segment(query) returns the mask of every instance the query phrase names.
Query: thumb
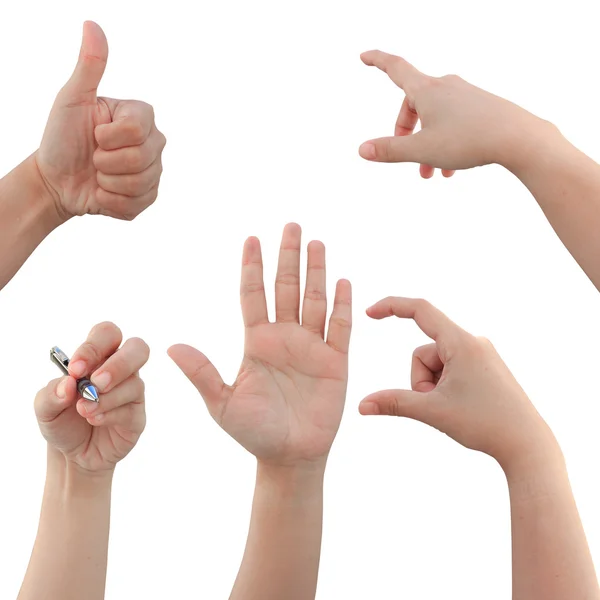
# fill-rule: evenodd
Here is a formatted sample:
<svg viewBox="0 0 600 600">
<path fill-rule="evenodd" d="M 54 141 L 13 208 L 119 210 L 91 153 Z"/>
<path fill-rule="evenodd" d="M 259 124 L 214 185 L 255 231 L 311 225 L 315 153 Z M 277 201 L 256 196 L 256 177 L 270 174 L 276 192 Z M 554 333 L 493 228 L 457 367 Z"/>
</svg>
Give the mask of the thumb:
<svg viewBox="0 0 600 600">
<path fill-rule="evenodd" d="M 197 389 L 203 398 L 211 415 L 214 415 L 219 405 L 228 398 L 230 392 L 217 370 L 207 357 L 196 349 L 184 344 L 178 344 L 168 348 L 168 354 L 191 382 Z"/>
<path fill-rule="evenodd" d="M 37 393 L 34 403 L 34 408 L 37 419 L 40 424 L 50 423 L 59 417 L 66 409 L 75 404 L 78 396 L 76 380 L 72 377 L 67 376 L 52 381 L 44 388 Z"/>
<path fill-rule="evenodd" d="M 406 390 L 385 390 L 367 396 L 359 405 L 359 412 L 363 415 L 384 415 L 410 418 L 431 425 L 430 418 L 430 394 L 410 391 Z"/>
<path fill-rule="evenodd" d="M 410 162 L 422 164 L 430 164 L 431 160 L 430 156 L 432 145 L 426 131 L 421 130 L 415 134 L 404 136 L 400 136 L 380 138 L 368 141 L 362 144 L 359 149 L 359 153 L 362 158 L 372 161 L 393 163 L 404 162 Z"/>
<path fill-rule="evenodd" d="M 64 90 L 75 102 L 86 102 L 95 100 L 97 90 L 105 70 L 108 56 L 108 44 L 105 34 L 99 25 L 91 21 L 85 21 L 83 28 L 83 37 L 78 61 L 74 71 Z"/>
</svg>

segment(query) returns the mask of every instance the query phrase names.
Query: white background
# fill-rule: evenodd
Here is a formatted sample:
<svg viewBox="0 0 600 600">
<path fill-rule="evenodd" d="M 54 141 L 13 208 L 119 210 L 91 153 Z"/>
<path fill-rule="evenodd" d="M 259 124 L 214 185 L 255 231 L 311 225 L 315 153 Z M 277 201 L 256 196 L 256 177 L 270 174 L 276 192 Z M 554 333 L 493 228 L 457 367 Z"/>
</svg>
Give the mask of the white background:
<svg viewBox="0 0 600 600">
<path fill-rule="evenodd" d="M 597 484 L 598 350 L 600 296 L 562 246 L 524 186 L 498 166 L 459 173 L 451 180 L 420 180 L 416 165 L 373 165 L 358 158 L 357 147 L 365 139 L 391 133 L 403 95 L 382 74 L 361 64 L 358 53 L 376 47 L 401 54 L 429 75 L 454 72 L 557 123 L 565 135 L 594 158 L 600 156 L 597 74 L 600 42 L 587 0 L 571 0 L 567 12 L 560 3 L 509 0 L 494 9 L 477 1 L 303 1 L 144 2 L 37 1 L 11 4 L 0 20 L 2 78 L 0 168 L 3 174 L 37 147 L 54 95 L 70 74 L 77 56 L 83 19 L 95 19 L 106 29 L 111 52 L 101 94 L 150 101 L 169 141 L 164 157 L 165 171 L 158 203 L 131 224 L 93 217 L 74 220 L 50 236 L 0 295 L 1 432 L 0 598 L 16 597 L 35 536 L 45 472 L 45 451 L 31 408 L 36 390 L 59 374 L 48 359 L 48 349 L 57 343 L 71 354 L 96 322 L 113 319 L 127 335 L 145 337 L 153 352 L 146 370 L 148 426 L 136 450 L 119 466 L 115 481 L 107 598 L 226 598 L 231 588 L 245 543 L 254 479 L 254 461 L 210 420 L 200 397 L 165 355 L 169 344 L 186 341 L 204 350 L 231 381 L 241 358 L 243 330 L 237 305 L 241 244 L 249 234 L 261 237 L 270 291 L 281 230 L 288 220 L 303 224 L 306 242 L 317 237 L 327 244 L 330 290 L 339 276 L 354 283 L 355 320 L 347 410 L 329 462 L 319 598 L 508 598 L 510 594 L 510 544 L 507 488 L 501 471 L 490 458 L 466 450 L 434 430 L 405 420 L 360 417 L 356 405 L 367 392 L 409 384 L 410 353 L 424 339 L 411 322 L 370 322 L 363 309 L 386 294 L 426 296 L 466 329 L 491 339 L 561 441 L 596 564 L 600 556 L 600 488 Z"/>
</svg>

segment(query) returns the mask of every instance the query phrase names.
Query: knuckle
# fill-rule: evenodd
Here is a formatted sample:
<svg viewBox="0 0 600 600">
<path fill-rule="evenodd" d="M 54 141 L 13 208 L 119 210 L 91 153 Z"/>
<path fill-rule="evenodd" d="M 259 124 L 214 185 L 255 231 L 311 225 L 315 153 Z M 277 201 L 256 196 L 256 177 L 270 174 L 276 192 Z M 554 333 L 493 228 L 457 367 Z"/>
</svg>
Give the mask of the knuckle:
<svg viewBox="0 0 600 600">
<path fill-rule="evenodd" d="M 465 338 L 463 342 L 463 346 L 470 356 L 478 358 L 484 355 L 493 347 L 490 341 L 485 338 L 479 336 L 475 336 L 468 334 Z"/>
<path fill-rule="evenodd" d="M 485 350 L 494 350 L 494 346 L 492 342 L 486 337 L 481 336 L 477 336 L 475 339 L 479 347 Z"/>
<path fill-rule="evenodd" d="M 133 221 L 138 215 L 138 213 L 136 212 L 128 212 L 120 214 L 120 218 L 121 220 L 129 222 Z"/>
<path fill-rule="evenodd" d="M 351 329 L 352 324 L 350 319 L 341 317 L 332 317 L 330 320 L 330 324 L 343 329 Z"/>
<path fill-rule="evenodd" d="M 418 347 L 413 351 L 412 356 L 413 359 L 417 359 L 420 358 L 426 347 L 427 346 L 421 346 L 419 347 Z"/>
<path fill-rule="evenodd" d="M 392 397 L 387 404 L 383 407 L 386 413 L 390 416 L 399 417 L 401 413 L 398 400 L 396 397 Z"/>
<path fill-rule="evenodd" d="M 90 332 L 88 338 L 97 337 L 108 338 L 112 340 L 120 340 L 122 337 L 122 333 L 119 327 L 111 321 L 105 321 L 94 326 Z M 97 351 L 88 340 L 83 346 L 87 345 L 92 348 L 95 353 Z"/>
<path fill-rule="evenodd" d="M 48 385 L 38 391 L 35 396 L 33 404 L 35 414 L 38 415 L 42 404 L 49 391 L 50 383 Z"/>
<path fill-rule="evenodd" d="M 111 321 L 106 321 L 99 323 L 94 326 L 91 331 L 92 334 L 96 334 L 103 333 L 103 334 L 110 333 L 121 334 L 119 327 Z"/>
<path fill-rule="evenodd" d="M 402 57 L 395 55 L 390 55 L 386 60 L 386 66 L 388 70 L 398 69 L 404 66 L 406 62 Z"/>
<path fill-rule="evenodd" d="M 265 290 L 263 283 L 246 283 L 241 288 L 241 295 L 247 295 L 258 292 L 264 292 Z"/>
<path fill-rule="evenodd" d="M 79 350 L 76 355 L 78 359 L 82 358 L 86 360 L 91 360 L 95 362 L 99 361 L 101 357 L 99 352 L 95 346 L 92 342 L 86 341 L 80 346 Z"/>
<path fill-rule="evenodd" d="M 142 338 L 136 337 L 132 337 L 134 338 L 130 338 L 130 342 L 139 353 L 147 360 L 150 354 L 150 348 L 146 342 Z"/>
<path fill-rule="evenodd" d="M 94 151 L 92 158 L 93 164 L 97 171 L 101 171 L 106 167 L 107 163 L 106 156 L 106 152 L 99 147 Z"/>
<path fill-rule="evenodd" d="M 415 312 L 424 313 L 429 312 L 432 308 L 432 306 L 430 302 L 422 298 L 418 298 L 416 299 L 415 300 Z"/>
<path fill-rule="evenodd" d="M 138 101 L 140 105 L 150 117 L 153 122 L 155 118 L 155 113 L 153 105 L 143 101 Z"/>
<path fill-rule="evenodd" d="M 276 280 L 276 284 L 287 285 L 299 285 L 300 279 L 299 275 L 295 273 L 284 273 L 277 276 Z"/>
<path fill-rule="evenodd" d="M 199 381 L 203 379 L 203 374 L 205 370 L 211 366 L 211 363 L 206 359 L 199 361 L 190 372 L 186 374 L 191 381 Z"/>
<path fill-rule="evenodd" d="M 440 81 L 451 83 L 456 83 L 462 80 L 458 75 L 454 74 L 448 74 L 439 78 Z"/>
<path fill-rule="evenodd" d="M 439 86 L 442 81 L 442 77 L 434 77 L 426 75 L 418 78 L 418 82 L 416 82 L 414 86 L 416 91 L 433 87 Z"/>
<path fill-rule="evenodd" d="M 123 165 L 127 170 L 138 171 L 143 169 L 144 163 L 142 153 L 139 147 L 128 148 L 123 160 Z"/>
<path fill-rule="evenodd" d="M 155 185 L 150 191 L 149 193 L 144 196 L 144 204 L 142 210 L 143 211 L 154 203 L 158 197 L 158 185 Z"/>
<path fill-rule="evenodd" d="M 135 382 L 134 387 L 134 391 L 135 397 L 142 400 L 145 394 L 145 382 L 140 377 L 136 377 L 134 380 Z"/>
<path fill-rule="evenodd" d="M 391 140 L 383 140 L 380 144 L 377 150 L 378 156 L 385 161 L 390 160 L 391 156 Z"/>
<path fill-rule="evenodd" d="M 145 129 L 142 123 L 137 119 L 129 119 L 123 123 L 123 128 L 128 138 L 132 144 L 137 145 L 142 144 L 145 140 Z"/>
<path fill-rule="evenodd" d="M 161 132 L 159 130 L 160 148 L 161 152 L 163 151 L 167 144 L 167 139 L 165 135 Z"/>
<path fill-rule="evenodd" d="M 305 292 L 305 299 L 320 302 L 326 301 L 327 297 L 325 292 L 321 290 L 317 289 L 307 289 Z"/>
<path fill-rule="evenodd" d="M 135 421 L 138 405 L 136 402 L 131 402 L 126 405 L 127 409 L 127 420 L 129 423 L 133 423 Z"/>
<path fill-rule="evenodd" d="M 122 175 L 122 189 L 125 194 L 129 196 L 136 196 L 140 191 L 142 184 L 141 178 L 137 175 Z"/>
<path fill-rule="evenodd" d="M 139 432 L 140 434 L 144 432 L 146 428 L 146 417 L 145 412 L 140 416 L 139 423 Z"/>
</svg>

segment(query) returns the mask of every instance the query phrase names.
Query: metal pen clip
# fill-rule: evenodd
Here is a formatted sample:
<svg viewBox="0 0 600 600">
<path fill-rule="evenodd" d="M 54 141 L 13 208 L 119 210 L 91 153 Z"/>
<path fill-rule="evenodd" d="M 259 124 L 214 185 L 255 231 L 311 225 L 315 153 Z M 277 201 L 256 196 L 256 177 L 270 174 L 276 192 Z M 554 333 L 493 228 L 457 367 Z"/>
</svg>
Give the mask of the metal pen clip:
<svg viewBox="0 0 600 600">
<path fill-rule="evenodd" d="M 86 400 L 94 402 L 99 402 L 99 395 L 96 388 L 89 379 L 85 377 L 77 380 L 77 386 L 79 394 Z M 70 359 L 59 347 L 55 346 L 50 351 L 50 358 L 52 362 L 58 366 L 64 375 L 69 375 L 68 367 L 70 362 Z"/>
</svg>

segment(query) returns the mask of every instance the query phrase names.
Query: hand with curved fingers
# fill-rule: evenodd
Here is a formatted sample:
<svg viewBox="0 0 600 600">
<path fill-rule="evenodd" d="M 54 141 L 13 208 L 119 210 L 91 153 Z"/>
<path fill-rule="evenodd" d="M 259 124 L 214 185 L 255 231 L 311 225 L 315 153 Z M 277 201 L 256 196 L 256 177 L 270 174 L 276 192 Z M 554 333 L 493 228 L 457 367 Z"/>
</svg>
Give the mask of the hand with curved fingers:
<svg viewBox="0 0 600 600">
<path fill-rule="evenodd" d="M 236 380 L 231 386 L 225 385 L 216 369 L 203 354 L 188 346 L 180 345 L 171 347 L 169 354 L 196 387 L 205 400 L 210 413 L 223 429 L 260 460 L 281 465 L 326 458 L 339 426 L 345 401 L 348 371 L 348 352 L 351 324 L 351 290 L 349 282 L 342 280 L 338 284 L 326 342 L 324 338 L 327 312 L 324 245 L 317 241 L 308 245 L 308 268 L 301 323 L 299 318 L 300 302 L 300 276 L 301 229 L 292 223 L 284 230 L 280 252 L 276 283 L 276 323 L 269 323 L 263 283 L 263 268 L 260 244 L 257 238 L 249 238 L 244 246 L 241 291 L 241 302 L 246 334 L 243 360 Z"/>
<path fill-rule="evenodd" d="M 298 225 L 288 224 L 283 232 L 276 282 L 276 323 L 269 322 L 263 282 L 263 266 L 259 240 L 249 237 L 244 246 L 241 289 L 241 302 L 245 328 L 244 356 L 236 381 L 230 386 L 225 384 L 215 368 L 204 355 L 189 346 L 177 345 L 169 348 L 169 354 L 203 396 L 210 413 L 220 426 L 258 459 L 257 477 L 249 536 L 242 564 L 230 600 L 314 600 L 319 564 L 323 510 L 323 478 L 328 455 L 341 421 L 346 396 L 351 319 L 351 287 L 348 281 L 340 280 L 337 285 L 333 309 L 325 337 L 327 310 L 325 264 L 325 248 L 319 241 L 308 244 L 308 263 L 304 299 L 300 310 L 300 273 L 301 231 Z"/>
<path fill-rule="evenodd" d="M 361 145 L 359 152 L 362 157 L 368 160 L 383 162 L 419 162 L 421 177 L 428 178 L 433 176 L 435 168 L 440 168 L 445 178 L 453 175 L 455 171 L 493 163 L 506 164 L 522 139 L 522 132 L 545 122 L 512 103 L 472 85 L 455 75 L 448 75 L 440 78 L 427 76 L 401 57 L 375 50 L 362 53 L 361 58 L 366 65 L 380 68 L 406 94 L 397 119 L 394 136 L 370 140 Z M 413 133 L 420 120 L 422 129 L 417 133 Z"/>
<path fill-rule="evenodd" d="M 513 554 L 513 598 L 527 598 L 531 600 L 562 600 L 566 598 L 600 598 L 600 592 L 588 546 L 571 489 L 562 453 L 553 433 L 537 411 L 489 341 L 470 335 L 425 300 L 389 297 L 373 305 L 366 313 L 373 319 L 383 319 L 391 316 L 412 319 L 434 343 L 417 348 L 413 355 L 411 379 L 412 390 L 389 390 L 377 392 L 366 397 L 359 406 L 361 414 L 401 416 L 421 421 L 445 433 L 465 447 L 487 453 L 498 461 L 507 476 L 511 503 Z"/>
<path fill-rule="evenodd" d="M 83 32 L 83 39 L 78 63 L 71 78 L 59 93 L 50 114 L 41 145 L 35 156 L 39 171 L 54 199 L 59 212 L 65 219 L 75 215 L 100 214 L 120 219 L 131 220 L 153 203 L 157 196 L 162 169 L 161 157 L 166 141 L 165 136 L 156 128 L 152 106 L 144 102 L 97 97 L 97 90 L 102 78 L 108 58 L 108 45 L 103 30 L 94 22 L 85 22 Z"/>
<path fill-rule="evenodd" d="M 149 347 L 139 338 L 128 339 L 121 347 L 122 333 L 113 323 L 101 323 L 92 329 L 86 341 L 73 355 L 69 368 L 70 375 L 50 382 L 36 397 L 35 408 L 41 432 L 51 447 L 63 454 L 68 461 L 87 471 L 94 472 L 110 470 L 133 449 L 145 426 L 144 384 L 138 373 L 149 357 Z M 78 397 L 77 379 L 91 374 L 91 380 L 100 394 L 100 401 L 96 403 Z"/>
<path fill-rule="evenodd" d="M 431 178 L 435 168 L 440 168 L 444 176 L 449 177 L 458 169 L 466 169 L 493 163 L 500 164 L 517 176 L 533 195 L 558 236 L 593 283 L 600 291 L 600 238 L 597 234 L 600 224 L 600 166 L 566 140 L 555 126 L 508 101 L 474 86 L 454 74 L 438 78 L 425 75 L 402 58 L 378 51 L 368 51 L 361 56 L 364 63 L 384 71 L 406 94 L 396 124 L 395 136 L 370 140 L 361 145 L 359 152 L 364 159 L 381 162 L 412 162 L 421 164 L 420 171 L 423 178 Z M 419 120 L 422 130 L 413 133 Z"/>
<path fill-rule="evenodd" d="M 391 316 L 414 319 L 419 328 L 435 342 L 418 348 L 413 355 L 411 378 L 411 390 L 386 390 L 369 395 L 360 405 L 360 412 L 365 415 L 379 414 L 409 417 L 433 426 L 468 448 L 484 452 L 495 458 L 502 466 L 507 466 L 525 454 L 530 454 L 537 450 L 537 444 L 542 440 L 550 442 L 553 438 L 547 426 L 490 342 L 467 333 L 424 299 L 386 298 L 368 309 L 367 314 L 373 319 L 382 319 Z"/>
</svg>

